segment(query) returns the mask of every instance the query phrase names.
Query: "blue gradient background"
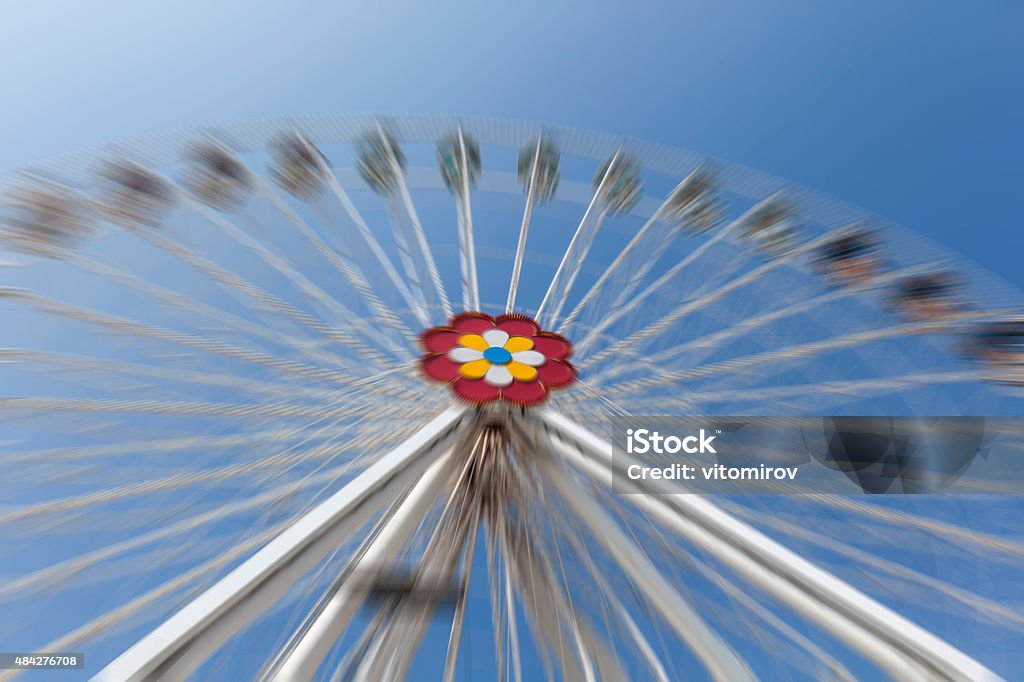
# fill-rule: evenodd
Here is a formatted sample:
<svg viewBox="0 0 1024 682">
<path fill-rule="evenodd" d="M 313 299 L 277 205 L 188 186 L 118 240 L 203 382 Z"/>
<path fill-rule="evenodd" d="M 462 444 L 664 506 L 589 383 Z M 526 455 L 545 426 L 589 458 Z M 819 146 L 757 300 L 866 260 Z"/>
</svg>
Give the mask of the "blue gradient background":
<svg viewBox="0 0 1024 682">
<path fill-rule="evenodd" d="M 572 3 L 374 2 L 359 5 L 301 0 L 290 2 L 173 2 L 8 3 L 0 16 L 0 122 L 4 131 L 0 165 L 8 167 L 91 145 L 169 129 L 276 115 L 355 111 L 464 113 L 528 119 L 628 134 L 703 152 L 801 182 L 875 211 L 955 249 L 1019 285 L 1024 281 L 1018 262 L 1024 243 L 1018 198 L 1024 152 L 1024 49 L 1020 47 L 1024 5 L 1013 0 L 866 2 L 849 3 L 779 0 L 770 2 Z"/>
<path fill-rule="evenodd" d="M 967 256 L 1023 288 L 1021 194 L 1024 106 L 1024 4 L 1008 0 L 973 2 L 823 2 L 565 3 L 375 2 L 357 6 L 296 0 L 274 4 L 262 2 L 35 2 L 7 3 L 0 12 L 0 166 L 7 168 L 65 152 L 151 132 L 268 116 L 355 111 L 460 113 L 527 119 L 621 133 L 691 149 L 765 170 L 869 208 Z M 470 608 L 470 622 L 490 622 L 480 592 Z M 1004 666 L 1012 657 L 999 641 L 993 653 Z M 489 678 L 494 671 L 485 663 L 473 671 Z"/>
</svg>

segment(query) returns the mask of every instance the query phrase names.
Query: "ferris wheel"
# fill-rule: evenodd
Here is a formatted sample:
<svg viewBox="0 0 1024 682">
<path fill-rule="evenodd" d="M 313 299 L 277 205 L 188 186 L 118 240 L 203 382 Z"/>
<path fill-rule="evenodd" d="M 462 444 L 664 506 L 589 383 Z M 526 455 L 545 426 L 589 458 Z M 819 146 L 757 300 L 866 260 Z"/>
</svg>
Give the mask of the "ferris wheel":
<svg viewBox="0 0 1024 682">
<path fill-rule="evenodd" d="M 1007 590 L 1024 559 L 1012 498 L 834 495 L 735 497 L 612 490 L 612 475 L 630 459 L 611 455 L 615 419 L 640 415 L 1019 415 L 1024 384 L 1024 319 L 1020 292 L 970 263 L 881 218 L 803 187 L 701 155 L 612 135 L 498 120 L 438 117 L 329 116 L 225 126 L 132 141 L 24 169 L 3 179 L 0 268 L 0 437 L 6 497 L 0 510 L 4 571 L 1 593 L 5 650 L 87 653 L 85 673 L 95 679 L 326 680 L 470 679 L 661 680 L 839 679 L 1000 680 L 1024 623 Z M 977 481 L 975 493 L 1000 493 L 999 481 Z"/>
</svg>

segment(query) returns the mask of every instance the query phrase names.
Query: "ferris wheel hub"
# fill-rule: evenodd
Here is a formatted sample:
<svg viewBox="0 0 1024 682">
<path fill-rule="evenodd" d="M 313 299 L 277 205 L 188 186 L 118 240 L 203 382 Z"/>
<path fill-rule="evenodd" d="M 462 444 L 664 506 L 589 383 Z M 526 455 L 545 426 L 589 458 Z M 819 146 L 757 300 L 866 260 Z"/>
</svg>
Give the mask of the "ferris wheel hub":
<svg viewBox="0 0 1024 682">
<path fill-rule="evenodd" d="M 526 315 L 508 314 L 495 317 L 479 312 L 465 312 L 453 316 L 447 325 L 427 329 L 421 335 L 421 344 L 425 352 L 420 361 L 420 366 L 427 379 L 448 384 L 456 398 L 464 402 L 480 405 L 502 401 L 524 407 L 539 405 L 546 401 L 551 390 L 565 388 L 576 382 L 576 369 L 567 361 L 572 352 L 572 343 L 561 335 L 542 330 L 536 321 Z"/>
</svg>

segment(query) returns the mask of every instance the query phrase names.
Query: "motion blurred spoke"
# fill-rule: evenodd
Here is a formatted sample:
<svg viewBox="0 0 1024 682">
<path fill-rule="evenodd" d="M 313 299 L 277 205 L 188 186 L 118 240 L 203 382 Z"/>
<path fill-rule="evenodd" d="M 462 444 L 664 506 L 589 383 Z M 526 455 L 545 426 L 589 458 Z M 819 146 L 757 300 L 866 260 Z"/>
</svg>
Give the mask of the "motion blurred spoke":
<svg viewBox="0 0 1024 682">
<path fill-rule="evenodd" d="M 274 295 L 219 266 L 209 259 L 199 255 L 192 250 L 163 235 L 148 231 L 138 233 L 148 242 L 175 256 L 228 289 L 240 292 L 258 303 L 271 312 L 282 315 L 324 338 L 352 348 L 362 346 L 350 333 L 327 325 Z M 340 356 L 334 356 L 337 364 L 342 367 L 350 366 L 354 364 Z"/>
<path fill-rule="evenodd" d="M 717 332 L 705 335 L 647 356 L 645 366 L 653 368 L 661 368 L 693 351 L 727 347 L 726 342 L 744 337 L 757 330 L 789 317 L 808 312 L 825 305 L 887 286 L 905 277 L 935 269 L 938 264 L 933 263 L 928 265 L 906 268 L 870 279 L 856 286 L 840 288 L 784 306 L 776 308 L 762 314 L 741 321 Z M 625 366 L 621 365 L 617 367 L 612 367 L 590 380 L 596 384 L 606 384 L 608 380 L 625 372 Z"/>
<path fill-rule="evenodd" d="M 731 238 L 742 225 L 744 220 L 755 211 L 755 207 L 705 241 L 678 263 L 673 266 L 652 283 L 646 287 L 627 304 L 626 299 L 631 291 L 630 286 L 617 298 L 599 324 L 577 343 L 577 349 L 580 354 L 592 345 L 604 331 L 621 319 L 640 307 L 648 299 L 677 277 L 689 266 L 696 262 L 718 243 Z M 762 206 L 768 199 L 757 206 Z"/>
<path fill-rule="evenodd" d="M 41 516 L 64 513 L 146 494 L 183 488 L 205 483 L 228 480 L 248 475 L 263 469 L 274 469 L 278 475 L 305 461 L 335 457 L 340 448 L 333 441 L 323 445 L 295 451 L 300 446 L 292 446 L 284 451 L 252 461 L 236 463 L 204 471 L 183 473 L 98 491 L 74 497 L 34 504 L 0 513 L 0 525 L 14 523 Z M 331 423 L 319 430 L 305 435 L 307 440 L 327 431 L 335 431 L 331 434 L 334 439 L 355 426 L 339 427 Z"/>
<path fill-rule="evenodd" d="M 518 177 L 526 193 L 524 207 L 513 265 L 506 308 L 506 313 L 514 313 L 520 280 L 521 270 L 525 255 L 527 239 L 534 205 L 551 200 L 556 190 L 559 179 L 559 151 L 552 142 L 539 135 L 533 142 L 520 149 L 518 164 Z"/>
<path fill-rule="evenodd" d="M 617 151 L 610 159 L 603 173 L 599 173 L 599 179 L 584 214 L 567 247 L 537 311 L 537 321 L 546 322 L 547 327 L 554 328 L 562 308 L 596 235 L 610 208 L 604 205 L 604 196 L 615 168 L 621 158 L 621 151 Z M 550 299 L 553 310 L 548 317 L 543 316 Z"/>
<path fill-rule="evenodd" d="M 19 302 L 44 312 L 78 321 L 109 328 L 121 334 L 153 338 L 158 340 L 249 363 L 263 365 L 275 370 L 344 385 L 358 380 L 332 369 L 313 366 L 286 359 L 257 350 L 239 347 L 226 343 L 172 330 L 126 318 L 83 308 L 21 290 L 0 288 L 0 298 Z M 386 370 L 395 368 L 386 363 L 381 363 L 381 368 Z"/>
<path fill-rule="evenodd" d="M 711 404 L 723 402 L 767 401 L 806 396 L 820 396 L 834 394 L 861 397 L 879 396 L 886 392 L 926 386 L 936 386 L 953 383 L 968 382 L 977 382 L 981 377 L 976 370 L 961 370 L 957 371 L 920 373 L 877 379 L 856 379 L 806 384 L 798 384 L 762 389 L 742 389 L 715 391 L 696 391 L 691 394 L 689 399 L 691 405 L 695 401 Z M 667 399 L 667 406 L 672 406 L 672 399 Z"/>
<path fill-rule="evenodd" d="M 235 501 L 191 517 L 42 569 L 15 579 L 0 587 L 0 597 L 47 585 L 59 584 L 91 567 L 149 544 L 190 532 L 230 517 L 277 504 L 289 499 L 308 488 L 319 486 L 329 486 L 351 471 L 374 463 L 379 458 L 375 456 L 360 456 L 344 464 L 315 474 L 309 474 L 294 482 L 281 485 L 243 501 Z M 372 445 L 384 446 L 397 442 L 398 438 L 382 438 L 374 436 L 365 437 L 337 446 L 336 452 L 340 454 L 360 449 Z"/>
<path fill-rule="evenodd" d="M 328 184 L 337 200 L 346 214 L 355 226 L 389 280 L 409 307 L 416 315 L 421 324 L 428 325 L 430 319 L 419 300 L 415 298 L 374 235 L 364 219 L 340 184 L 332 170 L 328 167 L 327 172 Z"/>
<path fill-rule="evenodd" d="M 807 358 L 839 350 L 852 348 L 878 341 L 915 335 L 921 335 L 948 330 L 951 325 L 985 319 L 992 316 L 992 312 L 968 312 L 938 320 L 915 323 L 903 323 L 883 328 L 858 331 L 847 335 L 821 341 L 816 341 L 784 348 L 771 350 L 748 356 L 705 365 L 701 367 L 664 372 L 660 375 L 614 384 L 605 388 L 608 395 L 614 397 L 638 388 L 670 384 L 692 379 L 700 379 L 723 373 L 737 373 L 755 366 L 778 367 L 776 363 Z"/>
<path fill-rule="evenodd" d="M 412 345 L 413 339 L 411 331 L 383 302 L 367 281 L 359 267 L 348 256 L 333 249 L 292 209 L 283 200 L 264 180 L 260 179 L 256 183 L 261 192 L 315 250 L 327 262 L 343 276 L 363 299 L 367 307 L 384 328 L 390 328 L 400 333 L 408 345 Z M 349 310 L 339 302 L 335 304 L 340 312 L 349 316 L 345 319 L 356 320 Z M 391 348 L 404 357 L 410 357 L 408 349 Z M 329 297 L 336 302 L 336 297 Z"/>
<path fill-rule="evenodd" d="M 684 318 L 722 298 L 733 291 L 751 284 L 773 271 L 791 262 L 799 256 L 811 251 L 831 237 L 824 236 L 793 249 L 787 254 L 769 261 L 757 267 L 750 272 L 694 300 L 685 302 L 667 315 L 661 317 L 658 321 L 627 339 L 615 344 L 591 357 L 584 366 L 591 366 L 610 356 L 627 348 L 634 348 L 645 341 L 662 333 Z"/>
<path fill-rule="evenodd" d="M 566 319 L 562 322 L 559 332 L 565 334 L 578 318 L 583 310 L 599 296 L 617 273 L 628 262 L 629 266 L 624 267 L 630 279 L 619 293 L 610 308 L 614 309 L 631 294 L 655 264 L 657 259 L 651 257 L 650 253 L 636 253 L 637 258 L 631 259 L 637 247 L 647 239 L 659 250 L 667 248 L 668 242 L 676 235 L 652 234 L 655 228 L 672 206 L 674 199 L 692 183 L 698 170 L 682 180 L 646 221 L 612 262 L 603 272 Z"/>
</svg>

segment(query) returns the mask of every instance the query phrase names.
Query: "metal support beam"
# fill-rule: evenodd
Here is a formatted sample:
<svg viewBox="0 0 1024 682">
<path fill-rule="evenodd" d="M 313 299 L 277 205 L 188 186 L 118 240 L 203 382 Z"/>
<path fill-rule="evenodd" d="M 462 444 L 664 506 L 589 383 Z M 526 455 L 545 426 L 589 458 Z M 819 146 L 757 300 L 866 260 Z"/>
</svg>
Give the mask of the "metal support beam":
<svg viewBox="0 0 1024 682">
<path fill-rule="evenodd" d="M 587 650 L 579 631 L 579 623 L 574 609 L 562 596 L 548 567 L 539 557 L 528 537 L 514 539 L 510 545 L 512 577 L 528 617 L 528 622 L 533 632 L 538 651 L 544 658 L 549 653 L 553 654 L 563 681 L 570 682 L 592 682 L 595 678 L 594 665 L 591 652 Z"/>
<path fill-rule="evenodd" d="M 98 682 L 123 682 L 159 678 L 184 679 L 221 645 L 275 602 L 299 579 L 306 574 L 382 509 L 386 503 L 419 477 L 429 467 L 431 454 L 443 452 L 455 442 L 460 428 L 472 418 L 466 410 L 452 407 L 444 412 L 329 498 L 298 520 L 285 532 L 121 655 L 92 679 Z"/>
<path fill-rule="evenodd" d="M 1002 678 L 959 650 L 718 508 L 702 495 L 672 493 L 672 488 L 649 488 L 648 492 L 664 493 L 656 495 L 632 494 L 627 498 L 653 518 L 661 522 L 734 570 L 745 579 L 812 620 L 900 679 L 943 680 L 954 682 L 996 681 Z M 570 465 L 610 486 L 613 467 L 624 468 L 635 461 L 623 453 L 612 463 L 612 444 L 568 419 L 551 411 L 543 411 L 536 423 Z"/>
<path fill-rule="evenodd" d="M 723 682 L 736 682 L 756 679 L 744 661 L 710 628 L 693 608 L 673 587 L 651 562 L 645 554 L 611 517 L 600 503 L 585 491 L 562 467 L 558 461 L 539 452 L 536 461 L 537 468 L 546 481 L 556 490 L 580 520 L 589 527 L 594 536 L 629 576 L 654 610 L 658 612 L 700 659 L 714 679 Z M 561 450 L 563 441 L 553 438 L 553 444 Z M 544 413 L 544 417 L 549 418 L 552 413 Z"/>
<path fill-rule="evenodd" d="M 436 502 L 450 472 L 451 450 L 435 460 L 420 478 L 395 512 L 355 565 L 351 574 L 324 606 L 280 666 L 273 679 L 283 681 L 312 679 L 326 655 L 347 627 L 363 603 L 372 577 L 395 560 L 409 537 L 422 521 L 432 505 Z"/>
<path fill-rule="evenodd" d="M 517 295 L 522 265 L 525 254 L 525 249 L 536 193 L 535 189 L 542 142 L 542 137 L 538 136 L 534 153 L 530 177 L 528 185 L 523 216 L 517 244 L 506 307 L 506 313 L 513 313 Z"/>
<path fill-rule="evenodd" d="M 457 573 L 458 556 L 461 556 L 468 540 L 468 531 L 474 526 L 472 504 L 465 496 L 472 455 L 463 450 L 458 462 L 461 471 L 450 486 L 451 491 L 416 569 L 409 600 L 400 597 L 377 635 L 376 648 L 372 656 L 366 656 L 356 671 L 355 680 L 405 680 L 439 603 L 438 599 L 446 594 Z M 282 678 L 281 682 L 291 682 L 292 678 Z"/>
</svg>

